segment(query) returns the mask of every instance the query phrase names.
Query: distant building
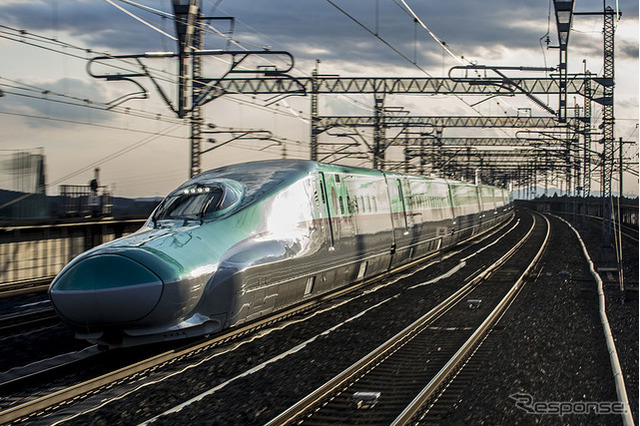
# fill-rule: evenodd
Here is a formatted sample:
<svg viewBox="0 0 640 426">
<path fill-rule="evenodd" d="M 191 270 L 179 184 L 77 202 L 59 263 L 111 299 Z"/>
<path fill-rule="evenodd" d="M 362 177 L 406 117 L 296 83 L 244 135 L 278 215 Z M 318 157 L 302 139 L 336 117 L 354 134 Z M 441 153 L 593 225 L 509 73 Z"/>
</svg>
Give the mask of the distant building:
<svg viewBox="0 0 640 426">
<path fill-rule="evenodd" d="M 46 186 L 44 154 L 42 147 L 31 150 L 0 150 L 0 188 L 1 192 L 0 197 L 0 220 L 21 220 L 44 219 L 49 217 L 46 195 Z"/>
</svg>

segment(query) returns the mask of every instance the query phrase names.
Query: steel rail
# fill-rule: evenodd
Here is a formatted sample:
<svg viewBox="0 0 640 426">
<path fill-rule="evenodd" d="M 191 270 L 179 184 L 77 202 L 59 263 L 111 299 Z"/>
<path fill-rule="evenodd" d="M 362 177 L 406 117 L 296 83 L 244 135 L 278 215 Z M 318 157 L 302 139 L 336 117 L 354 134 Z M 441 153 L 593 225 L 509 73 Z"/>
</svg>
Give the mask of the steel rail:
<svg viewBox="0 0 640 426">
<path fill-rule="evenodd" d="M 268 317 L 260 321 L 236 329 L 196 345 L 174 350 L 170 350 L 138 362 L 100 376 L 55 392 L 0 412 L 0 423 L 8 423 L 20 418 L 27 417 L 39 411 L 46 410 L 59 404 L 95 390 L 151 368 L 156 367 L 168 362 L 173 361 L 205 348 L 225 342 L 241 336 L 269 324 L 306 310 L 318 302 L 313 300 L 274 316 Z"/>
<path fill-rule="evenodd" d="M 55 277 L 55 275 L 38 278 L 12 282 L 0 283 L 0 299 L 19 295 L 38 292 L 47 290 L 51 282 Z"/>
<path fill-rule="evenodd" d="M 318 406 L 335 391 L 346 386 L 353 378 L 358 376 L 372 365 L 384 358 L 395 348 L 401 345 L 415 334 L 420 328 L 436 319 L 461 300 L 479 283 L 490 275 L 514 255 L 517 251 L 530 237 L 535 227 L 535 221 L 525 236 L 511 249 L 491 265 L 483 270 L 475 272 L 468 282 L 442 302 L 380 346 L 340 373 L 326 383 L 265 424 L 270 426 L 290 424 L 304 416 Z"/>
<path fill-rule="evenodd" d="M 70 369 L 78 366 L 78 363 L 88 361 L 91 357 L 91 362 L 100 362 L 94 356 L 105 353 L 99 351 L 97 345 L 89 346 L 77 351 L 57 355 L 27 364 L 20 367 L 14 367 L 0 374 L 0 393 L 6 394 L 9 389 L 24 386 L 26 382 L 41 380 L 44 376 L 50 377 L 51 374 L 62 369 Z"/>
<path fill-rule="evenodd" d="M 538 262 L 547 246 L 549 239 L 551 226 L 547 218 L 543 216 L 547 226 L 547 231 L 543 242 L 535 257 L 520 276 L 516 282 L 489 315 L 464 344 L 438 373 L 391 424 L 394 425 L 407 425 L 420 411 L 422 406 L 429 400 L 452 373 L 457 370 L 459 365 L 467 356 L 480 340 L 492 327 L 508 306 L 524 284 L 525 279 Z"/>
<path fill-rule="evenodd" d="M 21 330 L 25 328 L 30 328 L 34 326 L 40 326 L 44 324 L 59 323 L 60 319 L 53 308 L 45 308 L 22 313 L 0 317 L 0 335 L 10 334 L 16 330 Z"/>
<path fill-rule="evenodd" d="M 221 344 L 292 316 L 301 313 L 325 301 L 359 289 L 392 275 L 413 267 L 443 252 L 438 251 L 387 272 L 356 284 L 347 286 L 332 293 L 321 295 L 308 301 L 276 314 L 251 323 L 195 345 L 167 351 L 152 357 L 103 375 L 24 403 L 0 412 L 0 424 L 31 416 L 39 412 L 53 408 L 66 401 L 78 398 L 83 395 L 147 370 L 189 355 L 207 348 Z M 512 212 L 493 227 L 456 244 L 449 249 L 471 241 L 489 233 L 514 218 L 514 213 Z"/>
</svg>

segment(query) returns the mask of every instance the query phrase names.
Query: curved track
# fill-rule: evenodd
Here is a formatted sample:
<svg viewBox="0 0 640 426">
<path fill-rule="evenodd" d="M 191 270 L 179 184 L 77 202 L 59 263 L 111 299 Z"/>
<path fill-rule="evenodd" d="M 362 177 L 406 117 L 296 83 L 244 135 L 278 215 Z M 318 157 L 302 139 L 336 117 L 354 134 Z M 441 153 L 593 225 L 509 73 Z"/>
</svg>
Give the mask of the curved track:
<svg viewBox="0 0 640 426">
<path fill-rule="evenodd" d="M 364 424 L 379 423 L 406 424 L 416 417 L 427 403 L 437 397 L 438 393 L 457 370 L 508 306 L 523 285 L 524 279 L 539 259 L 548 241 L 549 226 L 545 219 L 540 227 L 535 221 L 527 235 L 511 250 L 486 269 L 467 279 L 463 287 L 401 332 L 305 398 L 268 423 L 274 425 L 295 423 L 324 424 L 338 421 L 343 424 Z M 481 314 L 483 303 L 492 308 L 488 315 Z M 534 257 L 524 262 L 523 253 L 535 253 Z M 494 300 L 497 293 L 504 295 L 498 300 Z"/>
</svg>

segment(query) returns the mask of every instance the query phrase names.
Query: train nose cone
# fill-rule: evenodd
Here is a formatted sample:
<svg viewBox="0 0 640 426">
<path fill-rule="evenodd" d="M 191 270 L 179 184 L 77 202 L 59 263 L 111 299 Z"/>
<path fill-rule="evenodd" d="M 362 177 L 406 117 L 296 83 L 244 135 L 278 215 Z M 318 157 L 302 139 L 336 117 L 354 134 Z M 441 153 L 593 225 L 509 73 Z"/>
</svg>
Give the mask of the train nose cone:
<svg viewBox="0 0 640 426">
<path fill-rule="evenodd" d="M 149 314 L 157 304 L 162 294 L 163 282 L 155 273 L 140 263 L 124 256 L 113 254 L 102 254 L 83 259 L 56 278 L 51 286 L 50 293 L 52 302 L 61 315 L 74 323 L 86 325 L 110 324 L 137 321 Z"/>
</svg>

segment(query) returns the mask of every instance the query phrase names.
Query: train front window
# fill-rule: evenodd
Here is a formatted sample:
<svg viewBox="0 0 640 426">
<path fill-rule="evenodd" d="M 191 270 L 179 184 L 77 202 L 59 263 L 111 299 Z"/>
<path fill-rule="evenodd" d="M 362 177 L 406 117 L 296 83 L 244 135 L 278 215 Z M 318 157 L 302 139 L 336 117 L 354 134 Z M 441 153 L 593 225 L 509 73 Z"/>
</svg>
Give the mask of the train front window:
<svg viewBox="0 0 640 426">
<path fill-rule="evenodd" d="M 222 188 L 218 187 L 196 187 L 185 189 L 166 198 L 160 206 L 154 216 L 154 220 L 173 219 L 202 219 L 207 214 L 218 210 L 223 199 L 224 192 Z"/>
</svg>

